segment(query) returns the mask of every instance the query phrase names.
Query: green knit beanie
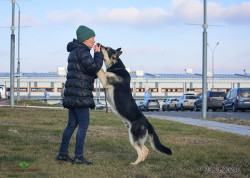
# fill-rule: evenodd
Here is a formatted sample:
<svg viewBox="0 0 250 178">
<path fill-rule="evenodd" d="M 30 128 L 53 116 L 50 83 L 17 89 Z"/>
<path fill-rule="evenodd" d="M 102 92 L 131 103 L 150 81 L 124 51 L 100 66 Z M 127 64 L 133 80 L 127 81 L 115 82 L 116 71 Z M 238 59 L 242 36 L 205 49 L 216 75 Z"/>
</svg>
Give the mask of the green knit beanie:
<svg viewBox="0 0 250 178">
<path fill-rule="evenodd" d="M 94 36 L 95 36 L 95 32 L 91 29 L 85 26 L 81 25 L 81 27 L 80 25 L 76 31 L 77 39 L 77 40 L 81 42 L 82 42 Z"/>
</svg>

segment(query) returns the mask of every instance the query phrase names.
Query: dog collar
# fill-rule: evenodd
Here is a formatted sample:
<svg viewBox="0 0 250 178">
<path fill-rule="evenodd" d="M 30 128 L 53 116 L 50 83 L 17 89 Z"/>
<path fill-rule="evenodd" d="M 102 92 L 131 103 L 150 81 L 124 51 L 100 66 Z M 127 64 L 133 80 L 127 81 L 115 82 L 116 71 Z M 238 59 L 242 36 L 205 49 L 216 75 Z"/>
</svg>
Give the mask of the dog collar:
<svg viewBox="0 0 250 178">
<path fill-rule="evenodd" d="M 115 68 L 113 69 L 107 69 L 108 73 L 109 72 L 120 70 L 124 70 L 126 68 Z"/>
</svg>

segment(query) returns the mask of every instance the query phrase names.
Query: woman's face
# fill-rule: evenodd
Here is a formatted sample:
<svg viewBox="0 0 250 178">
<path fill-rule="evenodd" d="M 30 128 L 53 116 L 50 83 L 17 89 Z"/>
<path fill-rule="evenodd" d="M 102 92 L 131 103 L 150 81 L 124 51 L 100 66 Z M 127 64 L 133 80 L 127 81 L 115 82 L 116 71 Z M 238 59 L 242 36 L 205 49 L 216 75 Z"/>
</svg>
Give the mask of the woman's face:
<svg viewBox="0 0 250 178">
<path fill-rule="evenodd" d="M 94 36 L 90 38 L 89 39 L 84 41 L 83 43 L 85 44 L 91 49 L 95 43 L 95 38 L 94 40 L 95 37 Z"/>
</svg>

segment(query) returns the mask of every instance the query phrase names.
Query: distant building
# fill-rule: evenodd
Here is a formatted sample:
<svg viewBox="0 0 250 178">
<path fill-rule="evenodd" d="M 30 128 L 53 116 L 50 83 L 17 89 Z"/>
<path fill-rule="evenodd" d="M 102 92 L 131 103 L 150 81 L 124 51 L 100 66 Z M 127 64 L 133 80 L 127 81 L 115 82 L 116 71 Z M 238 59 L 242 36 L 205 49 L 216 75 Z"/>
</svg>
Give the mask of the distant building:
<svg viewBox="0 0 250 178">
<path fill-rule="evenodd" d="M 131 77 L 131 92 L 135 99 L 140 101 L 144 100 L 144 95 L 146 90 L 149 89 L 150 93 L 150 98 L 158 99 L 161 101 L 169 97 L 174 97 L 179 98 L 184 92 L 189 91 L 193 91 L 197 93 L 202 93 L 202 75 L 194 73 L 191 69 L 187 69 L 185 74 L 155 74 L 145 73 L 141 71 L 130 73 Z M 60 68 L 57 73 L 22 73 L 20 81 L 20 97 L 23 98 L 40 99 L 44 99 L 47 92 L 51 103 L 56 102 L 61 99 L 61 91 L 62 83 L 66 83 L 66 69 Z M 249 70 L 245 70 L 245 74 L 214 74 L 214 90 L 219 91 L 224 91 L 226 92 L 233 88 L 242 87 L 250 87 L 250 77 Z M 93 92 L 95 99 L 104 100 L 104 90 L 99 80 L 95 80 L 95 88 Z M 6 88 L 6 95 L 9 96 L 10 86 L 10 73 L 0 73 L 0 85 L 4 85 Z M 208 90 L 211 90 L 212 86 L 212 75 L 208 73 Z M 15 96 L 17 89 L 15 88 Z M 15 80 L 15 86 L 17 86 Z"/>
</svg>

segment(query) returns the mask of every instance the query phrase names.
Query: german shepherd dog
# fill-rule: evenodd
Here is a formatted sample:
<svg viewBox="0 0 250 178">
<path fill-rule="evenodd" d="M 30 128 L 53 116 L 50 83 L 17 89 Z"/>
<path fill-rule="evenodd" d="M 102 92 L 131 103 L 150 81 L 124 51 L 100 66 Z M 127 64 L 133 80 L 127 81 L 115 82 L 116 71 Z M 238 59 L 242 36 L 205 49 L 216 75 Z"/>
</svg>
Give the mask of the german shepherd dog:
<svg viewBox="0 0 250 178">
<path fill-rule="evenodd" d="M 130 142 L 137 152 L 138 156 L 137 160 L 130 164 L 136 165 L 146 159 L 149 152 L 148 148 L 144 144 L 149 135 L 150 142 L 153 149 L 158 152 L 170 155 L 172 154 L 172 151 L 168 148 L 162 145 L 153 127 L 139 109 L 134 100 L 131 93 L 130 84 L 130 75 L 127 71 L 123 63 L 119 57 L 122 53 L 121 48 L 115 50 L 109 47 L 101 46 L 101 51 L 104 56 L 104 60 L 106 68 L 106 73 L 102 68 L 97 74 L 97 75 L 106 91 L 106 97 L 108 101 L 111 106 L 113 111 L 121 117 L 125 125 L 128 129 Z"/>
</svg>

